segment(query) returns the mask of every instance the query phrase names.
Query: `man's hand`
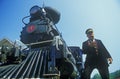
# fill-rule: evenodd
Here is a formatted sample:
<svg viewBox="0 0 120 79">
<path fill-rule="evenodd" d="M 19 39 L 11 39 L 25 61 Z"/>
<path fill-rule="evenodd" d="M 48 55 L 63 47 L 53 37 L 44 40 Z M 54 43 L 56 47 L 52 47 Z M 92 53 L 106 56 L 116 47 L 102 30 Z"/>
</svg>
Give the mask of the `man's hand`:
<svg viewBox="0 0 120 79">
<path fill-rule="evenodd" d="M 109 58 L 107 59 L 109 64 L 112 64 L 113 59 L 111 58 Z"/>
</svg>

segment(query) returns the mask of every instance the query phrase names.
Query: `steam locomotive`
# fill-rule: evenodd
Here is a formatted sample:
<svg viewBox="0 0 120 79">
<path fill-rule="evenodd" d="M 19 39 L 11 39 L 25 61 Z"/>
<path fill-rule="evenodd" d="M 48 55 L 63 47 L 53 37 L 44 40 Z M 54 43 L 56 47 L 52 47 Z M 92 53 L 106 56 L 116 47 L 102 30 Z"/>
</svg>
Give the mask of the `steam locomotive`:
<svg viewBox="0 0 120 79">
<path fill-rule="evenodd" d="M 67 46 L 67 45 L 59 31 L 56 26 L 60 19 L 60 14 L 56 9 L 49 7 L 40 7 L 36 5 L 30 9 L 30 16 L 28 16 L 24 17 L 23 20 L 22 20 L 25 25 L 22 30 L 21 32 L 20 39 L 23 43 L 27 45 L 27 49 L 22 50 L 22 53 L 27 53 L 26 57 L 22 62 L 18 64 L 14 64 L 0 67 L 0 78 L 34 78 L 53 79 L 82 79 L 82 75 L 83 69 L 84 68 L 83 63 L 82 52 L 80 48 L 76 46 Z M 24 20 L 24 19 L 28 18 L 29 17 L 29 23 L 25 23 Z"/>
</svg>

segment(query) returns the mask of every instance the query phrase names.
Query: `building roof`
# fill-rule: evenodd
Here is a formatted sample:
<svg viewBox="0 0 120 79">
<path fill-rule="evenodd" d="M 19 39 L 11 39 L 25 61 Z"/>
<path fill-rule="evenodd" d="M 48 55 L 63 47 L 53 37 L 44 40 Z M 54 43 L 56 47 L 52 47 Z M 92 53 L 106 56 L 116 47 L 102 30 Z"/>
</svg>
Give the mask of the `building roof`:
<svg viewBox="0 0 120 79">
<path fill-rule="evenodd" d="M 11 47 L 15 46 L 16 47 L 20 47 L 21 45 L 21 49 L 23 49 L 27 47 L 27 46 L 20 41 L 19 40 L 15 40 L 15 42 L 14 42 L 7 38 L 2 38 L 4 39 L 0 40 L 0 47 L 4 46 L 3 45 L 11 48 Z"/>
<path fill-rule="evenodd" d="M 4 39 L 0 40 L 0 47 L 2 47 L 2 45 L 7 46 L 8 46 L 12 47 L 14 44 L 14 42 L 13 42 L 7 38 L 2 38 Z"/>
</svg>

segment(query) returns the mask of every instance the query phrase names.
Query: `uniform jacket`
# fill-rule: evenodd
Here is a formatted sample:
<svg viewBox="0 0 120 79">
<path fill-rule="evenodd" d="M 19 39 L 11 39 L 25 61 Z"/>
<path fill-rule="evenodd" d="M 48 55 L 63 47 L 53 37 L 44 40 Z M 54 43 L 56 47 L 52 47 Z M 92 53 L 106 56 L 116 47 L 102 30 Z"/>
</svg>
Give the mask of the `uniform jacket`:
<svg viewBox="0 0 120 79">
<path fill-rule="evenodd" d="M 103 44 L 101 40 L 95 39 L 95 40 L 97 44 L 97 50 L 97 52 L 95 47 L 93 47 L 89 46 L 88 41 L 90 40 L 88 40 L 84 42 L 83 43 L 82 47 L 84 55 L 85 54 L 86 54 L 86 58 L 85 65 L 88 65 L 91 66 L 89 65 L 94 66 L 100 65 L 99 66 L 101 65 L 104 66 L 108 66 L 107 58 L 111 58 L 110 54 L 109 53 Z"/>
</svg>

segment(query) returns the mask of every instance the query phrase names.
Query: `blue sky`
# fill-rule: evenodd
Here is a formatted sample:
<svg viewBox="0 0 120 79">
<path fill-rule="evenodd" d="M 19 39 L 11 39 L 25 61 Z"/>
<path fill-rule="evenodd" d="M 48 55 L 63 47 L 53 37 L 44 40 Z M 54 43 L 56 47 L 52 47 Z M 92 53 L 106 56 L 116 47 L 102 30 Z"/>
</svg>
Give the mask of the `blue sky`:
<svg viewBox="0 0 120 79">
<path fill-rule="evenodd" d="M 82 46 L 82 42 L 86 40 L 87 40 L 87 38 L 85 34 L 85 30 L 88 28 L 93 28 L 95 33 L 95 37 L 99 39 L 101 39 L 105 46 L 108 50 L 113 58 L 113 63 L 109 68 L 110 72 L 113 72 L 119 69 L 120 69 L 120 55 L 119 51 L 120 47 L 120 35 L 119 37 L 120 31 L 119 32 L 120 26 L 120 1 L 118 0 L 58 0 L 15 0 L 0 0 L 0 39 L 4 38 L 8 38 L 13 41 L 17 39 L 19 40 L 20 38 L 20 32 L 24 26 L 24 25 L 22 22 L 22 18 L 25 16 L 29 15 L 29 10 L 32 6 L 37 5 L 42 6 L 42 5 L 44 1 L 45 6 L 50 6 L 56 9 L 61 13 L 61 17 L 60 21 L 56 25 L 58 28 L 67 44 L 67 45 L 78 46 L 81 48 Z"/>
</svg>

